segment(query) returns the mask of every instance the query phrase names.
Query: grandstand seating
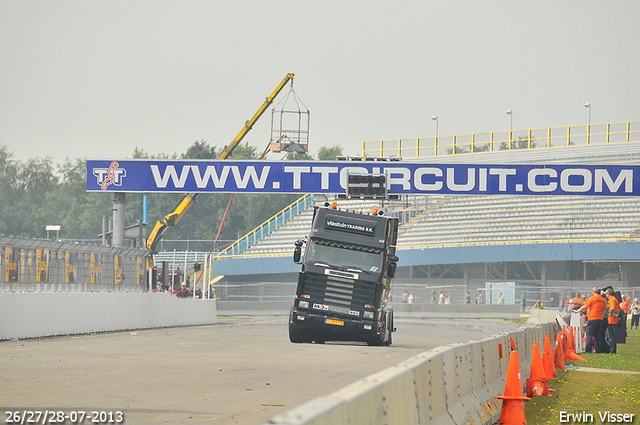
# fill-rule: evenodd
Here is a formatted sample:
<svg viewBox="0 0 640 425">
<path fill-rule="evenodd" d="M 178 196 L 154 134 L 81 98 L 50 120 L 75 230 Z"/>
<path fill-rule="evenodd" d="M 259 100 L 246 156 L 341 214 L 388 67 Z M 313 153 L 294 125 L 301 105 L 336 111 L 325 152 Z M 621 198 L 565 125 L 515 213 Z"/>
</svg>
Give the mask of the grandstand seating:
<svg viewBox="0 0 640 425">
<path fill-rule="evenodd" d="M 631 237 L 640 224 L 640 200 L 633 198 L 578 197 L 526 196 L 452 196 L 434 208 L 424 212 L 414 224 L 401 227 L 398 246 L 411 246 L 459 244 L 476 244 L 525 242 L 529 243 L 572 240 L 618 240 Z"/>
</svg>

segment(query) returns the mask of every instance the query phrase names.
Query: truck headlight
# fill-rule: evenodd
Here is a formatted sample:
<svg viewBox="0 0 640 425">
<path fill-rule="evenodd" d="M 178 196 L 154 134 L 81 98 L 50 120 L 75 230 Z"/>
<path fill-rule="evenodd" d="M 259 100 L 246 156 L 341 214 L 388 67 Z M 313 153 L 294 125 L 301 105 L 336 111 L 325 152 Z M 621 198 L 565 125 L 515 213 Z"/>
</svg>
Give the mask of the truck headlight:
<svg viewBox="0 0 640 425">
<path fill-rule="evenodd" d="M 375 314 L 373 311 L 364 311 L 363 316 L 365 318 L 369 319 L 373 319 Z"/>
<path fill-rule="evenodd" d="M 304 308 L 309 308 L 309 301 L 301 300 L 299 302 L 299 307 Z"/>
</svg>

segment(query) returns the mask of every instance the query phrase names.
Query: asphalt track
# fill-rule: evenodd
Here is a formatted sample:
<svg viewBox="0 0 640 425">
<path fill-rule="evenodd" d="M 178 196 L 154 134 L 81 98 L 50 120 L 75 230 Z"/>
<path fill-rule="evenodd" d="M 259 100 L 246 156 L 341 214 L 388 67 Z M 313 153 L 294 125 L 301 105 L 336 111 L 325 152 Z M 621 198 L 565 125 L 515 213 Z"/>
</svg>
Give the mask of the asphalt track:
<svg viewBox="0 0 640 425">
<path fill-rule="evenodd" d="M 517 324 L 500 320 L 403 318 L 397 317 L 393 345 L 389 347 L 371 347 L 357 343 L 295 344 L 288 342 L 287 315 L 252 317 L 220 317 L 218 325 L 135 331 L 0 342 L 0 404 L 3 424 L 7 422 L 7 411 L 36 411 L 88 412 L 124 412 L 125 423 L 216 424 L 257 424 L 313 398 L 330 393 L 364 377 L 425 351 L 443 345 L 477 339 L 516 328 Z M 91 424 L 90 417 L 81 422 Z"/>
</svg>

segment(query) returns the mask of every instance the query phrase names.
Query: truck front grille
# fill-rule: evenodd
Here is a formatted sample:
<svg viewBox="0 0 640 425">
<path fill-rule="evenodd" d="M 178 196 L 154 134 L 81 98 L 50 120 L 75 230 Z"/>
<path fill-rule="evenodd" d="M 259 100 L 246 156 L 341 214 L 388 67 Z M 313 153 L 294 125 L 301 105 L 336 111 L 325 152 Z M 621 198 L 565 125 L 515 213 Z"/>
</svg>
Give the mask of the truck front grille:
<svg viewBox="0 0 640 425">
<path fill-rule="evenodd" d="M 354 309 L 361 310 L 364 304 L 373 304 L 375 299 L 375 283 L 323 275 L 307 272 L 305 278 L 303 292 L 309 295 L 314 302 L 320 302 L 332 306 L 344 306 Z M 331 309 L 335 311 L 340 311 L 340 309 Z"/>
</svg>

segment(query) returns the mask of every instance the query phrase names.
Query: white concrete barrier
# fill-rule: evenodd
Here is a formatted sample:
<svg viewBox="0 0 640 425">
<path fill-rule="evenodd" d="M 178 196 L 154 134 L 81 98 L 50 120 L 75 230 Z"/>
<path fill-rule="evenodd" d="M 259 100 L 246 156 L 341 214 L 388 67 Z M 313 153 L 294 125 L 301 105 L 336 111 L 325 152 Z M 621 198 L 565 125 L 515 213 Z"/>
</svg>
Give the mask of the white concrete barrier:
<svg viewBox="0 0 640 425">
<path fill-rule="evenodd" d="M 514 331 L 463 344 L 455 344 L 439 348 L 414 356 L 406 361 L 356 382 L 325 397 L 320 397 L 274 417 L 264 424 L 291 425 L 403 424 L 459 425 L 472 423 L 479 424 L 494 423 L 498 418 L 502 403 L 494 397 L 503 393 L 512 345 L 512 339 L 519 354 L 521 373 L 530 367 L 532 342 L 537 341 L 542 347 L 545 335 L 555 339 L 554 322 L 546 322 L 532 328 L 519 328 Z"/>
<path fill-rule="evenodd" d="M 0 293 L 0 340 L 16 339 L 110 331 L 208 324 L 217 324 L 216 302 L 212 300 L 179 299 L 172 294 L 164 293 L 105 293 L 101 292 L 85 293 L 70 293 L 53 292 L 49 293 Z"/>
</svg>

